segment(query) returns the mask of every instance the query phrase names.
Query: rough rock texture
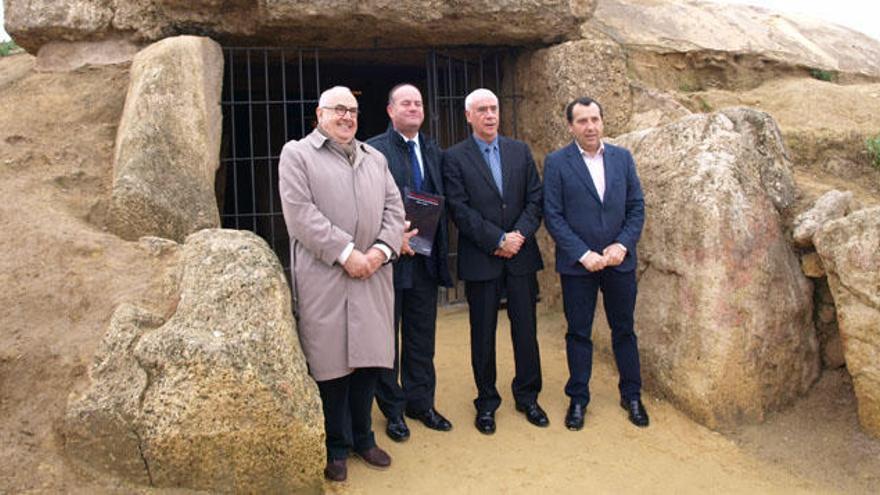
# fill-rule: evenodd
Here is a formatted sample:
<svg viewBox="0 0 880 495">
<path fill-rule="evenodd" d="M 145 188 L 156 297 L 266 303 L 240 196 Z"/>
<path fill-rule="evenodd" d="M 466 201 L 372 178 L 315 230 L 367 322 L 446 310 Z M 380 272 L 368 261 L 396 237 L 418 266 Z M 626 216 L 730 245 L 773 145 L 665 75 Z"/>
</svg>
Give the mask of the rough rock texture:
<svg viewBox="0 0 880 495">
<path fill-rule="evenodd" d="M 661 91 L 641 86 L 637 84 L 632 84 L 633 101 L 631 114 L 626 130 L 631 131 L 659 126 L 674 122 L 692 113 L 689 109 L 671 95 Z M 700 112 L 706 108 L 699 108 Z"/>
<path fill-rule="evenodd" d="M 110 39 L 105 41 L 91 42 L 51 42 L 44 45 L 39 50 L 35 69 L 42 71 L 70 71 L 88 65 L 106 65 L 130 62 L 138 51 L 138 47 L 126 40 Z"/>
<path fill-rule="evenodd" d="M 646 224 L 639 247 L 640 271 L 636 322 L 646 381 L 699 421 L 711 427 L 730 425 L 740 420 L 762 420 L 767 411 L 781 407 L 809 388 L 819 373 L 818 346 L 812 320 L 812 288 L 783 232 L 779 211 L 791 205 L 796 195 L 789 164 L 776 123 L 765 113 L 739 107 L 712 114 L 691 116 L 666 126 L 620 136 L 615 142 L 633 150 L 645 193 Z"/>
<path fill-rule="evenodd" d="M 830 185 L 828 189 L 835 188 L 853 190 L 853 186 L 845 187 L 840 182 L 856 182 L 876 197 L 880 191 L 880 171 L 870 167 L 870 157 L 866 154 L 865 140 L 876 135 L 880 126 L 880 84 L 863 84 L 841 85 L 809 78 L 786 78 L 767 82 L 756 88 L 743 92 L 713 90 L 691 93 L 691 111 L 704 104 L 712 109 L 733 106 L 746 106 L 758 108 L 771 114 L 780 126 L 786 143 L 791 152 L 793 164 L 800 168 L 814 165 L 816 171 L 829 175 L 822 180 Z M 861 201 L 865 200 L 854 190 Z"/>
<path fill-rule="evenodd" d="M 822 258 L 828 273 L 828 280 L 834 300 L 847 368 L 852 377 L 858 404 L 859 420 L 864 429 L 875 436 L 880 436 L 880 208 L 858 210 L 846 217 L 825 224 L 814 238 L 817 251 Z"/>
<path fill-rule="evenodd" d="M 812 208 L 798 215 L 794 220 L 793 240 L 796 246 L 803 247 L 811 247 L 813 243 L 813 237 L 819 228 L 829 221 L 844 217 L 854 209 L 853 196 L 851 192 L 844 192 L 832 190 L 817 199 Z"/>
<path fill-rule="evenodd" d="M 538 158 L 571 141 L 564 112 L 565 107 L 572 99 L 582 96 L 590 96 L 603 104 L 605 135 L 613 136 L 625 130 L 632 107 L 632 97 L 626 72 L 625 55 L 617 44 L 606 39 L 569 41 L 552 47 L 525 53 L 516 60 L 516 78 L 521 97 L 517 111 L 518 129 L 521 135 L 531 146 Z"/>
<path fill-rule="evenodd" d="M 108 222 L 112 231 L 123 238 L 133 240 L 146 235 L 163 237 L 182 242 L 187 235 L 200 229 L 218 227 L 220 222 L 214 188 L 215 173 L 218 167 L 221 127 L 220 93 L 222 84 L 223 62 L 220 46 L 206 38 L 183 36 L 163 40 L 139 52 L 132 65 L 130 85 L 117 135 L 114 163 L 114 179 Z"/>
<path fill-rule="evenodd" d="M 821 351 L 823 366 L 829 369 L 836 369 L 845 365 L 842 343 L 838 326 L 836 310 L 834 304 L 834 300 L 826 277 L 814 280 L 814 320 Z"/>
<path fill-rule="evenodd" d="M 253 44 L 324 46 L 345 47 L 469 44 L 511 45 L 554 41 L 577 35 L 580 24 L 591 16 L 596 0 L 485 0 L 469 1 L 411 0 L 402 2 L 341 0 L 306 1 L 300 0 L 199 0 L 191 3 L 175 0 L 118 2 L 111 0 L 6 0 L 6 28 L 19 44 L 33 53 L 42 45 L 50 41 L 98 40 L 110 36 L 124 36 L 136 42 L 155 41 L 164 37 L 185 34 L 207 35 L 223 42 L 239 42 L 246 38 Z"/>
<path fill-rule="evenodd" d="M 187 238 L 179 267 L 180 296 L 176 310 L 168 320 L 128 304 L 118 307 L 90 372 L 91 386 L 81 394 L 72 394 L 64 424 L 67 455 L 83 468 L 108 472 L 137 483 L 209 490 L 219 492 L 260 492 L 287 493 L 319 489 L 325 457 L 323 420 L 317 388 L 308 373 L 295 331 L 290 306 L 290 294 L 281 267 L 265 242 L 250 232 L 225 230 L 203 230 Z"/>
<path fill-rule="evenodd" d="M 820 257 L 814 251 L 801 255 L 801 266 L 802 270 L 807 277 L 816 279 L 825 277 L 826 273 Z"/>
<path fill-rule="evenodd" d="M 683 85 L 699 87 L 754 87 L 770 75 L 782 72 L 806 74 L 808 68 L 827 70 L 858 78 L 880 78 L 880 42 L 861 33 L 817 19 L 801 16 L 777 13 L 763 8 L 743 5 L 729 5 L 689 0 L 599 0 L 592 20 L 585 26 L 585 30 L 599 29 L 626 47 L 635 77 L 656 87 L 673 88 Z"/>
</svg>

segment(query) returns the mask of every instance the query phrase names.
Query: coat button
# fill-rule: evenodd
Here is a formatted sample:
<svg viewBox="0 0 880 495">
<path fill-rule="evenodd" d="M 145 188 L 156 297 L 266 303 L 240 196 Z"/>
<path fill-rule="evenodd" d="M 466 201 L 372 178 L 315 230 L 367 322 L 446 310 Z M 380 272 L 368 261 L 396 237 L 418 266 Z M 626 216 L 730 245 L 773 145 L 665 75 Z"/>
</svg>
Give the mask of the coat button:
<svg viewBox="0 0 880 495">
<path fill-rule="evenodd" d="M 502 209 L 506 209 L 507 205 L 506 204 L 502 204 Z"/>
</svg>

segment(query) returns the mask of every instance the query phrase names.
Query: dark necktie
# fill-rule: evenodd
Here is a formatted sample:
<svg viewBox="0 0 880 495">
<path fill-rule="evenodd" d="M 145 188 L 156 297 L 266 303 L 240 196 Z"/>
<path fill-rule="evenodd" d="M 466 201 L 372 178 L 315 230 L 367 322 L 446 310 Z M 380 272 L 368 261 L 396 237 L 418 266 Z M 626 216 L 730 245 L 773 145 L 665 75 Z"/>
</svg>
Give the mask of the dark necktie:
<svg viewBox="0 0 880 495">
<path fill-rule="evenodd" d="M 422 189 L 423 177 L 417 155 L 415 149 L 416 143 L 412 140 L 408 140 L 407 144 L 409 148 L 409 153 L 411 164 L 412 172 L 413 186 L 415 191 L 421 191 Z"/>
</svg>

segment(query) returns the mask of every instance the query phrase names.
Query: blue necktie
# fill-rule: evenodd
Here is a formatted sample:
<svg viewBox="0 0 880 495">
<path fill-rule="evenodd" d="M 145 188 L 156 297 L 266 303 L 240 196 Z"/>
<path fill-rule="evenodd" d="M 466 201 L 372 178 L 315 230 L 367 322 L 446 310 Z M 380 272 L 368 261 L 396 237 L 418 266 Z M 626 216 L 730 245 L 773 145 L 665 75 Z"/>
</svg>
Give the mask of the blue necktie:
<svg viewBox="0 0 880 495">
<path fill-rule="evenodd" d="M 406 142 L 408 143 L 412 172 L 413 186 L 415 191 L 421 191 L 422 189 L 423 178 L 417 155 L 415 149 L 416 144 L 412 139 Z"/>
<path fill-rule="evenodd" d="M 498 189 L 499 193 L 503 194 L 502 183 L 502 177 L 500 159 L 498 153 L 497 146 L 492 146 L 491 148 L 487 147 L 485 150 L 493 179 Z"/>
</svg>

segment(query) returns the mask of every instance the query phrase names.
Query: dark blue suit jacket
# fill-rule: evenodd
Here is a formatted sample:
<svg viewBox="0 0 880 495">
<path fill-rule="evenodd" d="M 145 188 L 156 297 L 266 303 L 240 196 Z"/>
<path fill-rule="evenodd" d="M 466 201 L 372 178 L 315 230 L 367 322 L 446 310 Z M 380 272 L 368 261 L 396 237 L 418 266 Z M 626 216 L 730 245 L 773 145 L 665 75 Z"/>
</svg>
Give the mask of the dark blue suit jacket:
<svg viewBox="0 0 880 495">
<path fill-rule="evenodd" d="M 458 278 L 467 281 L 487 281 L 500 277 L 505 267 L 514 275 L 530 275 L 544 267 L 535 238 L 541 219 L 541 182 L 529 147 L 523 142 L 499 136 L 498 141 L 501 161 L 503 197 L 499 192 L 486 162 L 473 137 L 469 137 L 446 150 L 444 177 L 450 214 L 458 229 Z M 508 260 L 493 255 L 502 234 L 518 229 L 527 240 L 516 255 Z"/>
<path fill-rule="evenodd" d="M 636 245 L 640 237 L 644 221 L 644 199 L 632 154 L 627 149 L 605 143 L 604 165 L 606 186 L 603 203 L 600 198 L 587 168 L 576 144 L 573 142 L 567 146 L 546 156 L 544 171 L 544 206 L 545 224 L 556 244 L 556 268 L 559 273 L 569 275 L 585 275 L 589 273 L 579 262 L 580 257 L 589 249 L 601 255 L 606 246 L 619 242 L 627 248 L 627 254 L 622 264 L 611 269 L 622 272 L 633 271 L 637 265 Z"/>
<path fill-rule="evenodd" d="M 446 211 L 444 206 L 435 235 L 431 258 L 426 258 L 422 255 L 408 256 L 400 256 L 394 263 L 394 288 L 399 289 L 408 289 L 413 287 L 414 263 L 424 263 L 428 273 L 440 286 L 449 287 L 453 285 L 448 266 L 448 232 Z M 412 185 L 412 169 L 409 154 L 409 149 L 404 139 L 390 124 L 386 132 L 370 138 L 365 142 L 375 147 L 387 158 L 390 171 L 403 198 L 405 188 Z M 442 180 L 443 153 L 435 143 L 420 132 L 418 136 L 425 172 L 424 185 L 425 192 L 444 195 L 443 178 Z"/>
</svg>

